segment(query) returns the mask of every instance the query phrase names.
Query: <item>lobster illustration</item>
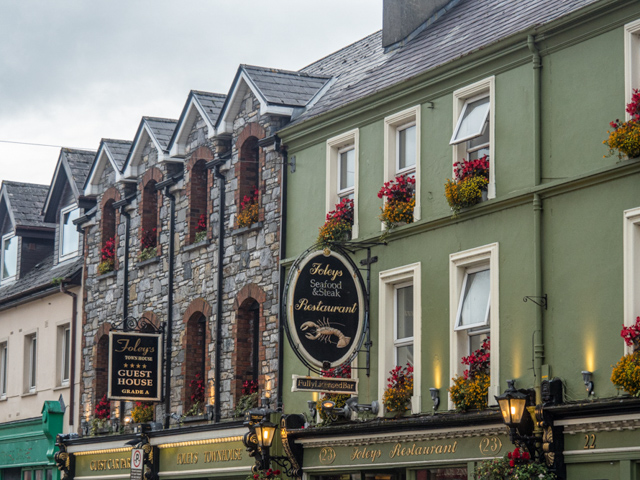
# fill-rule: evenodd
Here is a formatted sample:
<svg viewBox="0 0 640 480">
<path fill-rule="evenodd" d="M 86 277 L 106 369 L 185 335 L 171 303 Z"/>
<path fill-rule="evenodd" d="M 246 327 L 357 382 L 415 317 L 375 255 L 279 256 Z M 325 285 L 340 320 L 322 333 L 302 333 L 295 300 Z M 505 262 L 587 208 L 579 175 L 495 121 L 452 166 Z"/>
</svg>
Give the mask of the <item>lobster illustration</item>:
<svg viewBox="0 0 640 480">
<path fill-rule="evenodd" d="M 338 339 L 337 344 L 336 343 L 337 348 L 343 348 L 348 346 L 351 338 L 344 335 L 339 329 L 332 327 L 328 319 L 323 318 L 317 322 L 308 321 L 302 324 L 300 328 L 303 332 L 310 328 L 314 330 L 306 333 L 305 338 L 312 340 L 318 340 L 328 343 L 333 343 L 330 337 L 335 335 Z"/>
</svg>

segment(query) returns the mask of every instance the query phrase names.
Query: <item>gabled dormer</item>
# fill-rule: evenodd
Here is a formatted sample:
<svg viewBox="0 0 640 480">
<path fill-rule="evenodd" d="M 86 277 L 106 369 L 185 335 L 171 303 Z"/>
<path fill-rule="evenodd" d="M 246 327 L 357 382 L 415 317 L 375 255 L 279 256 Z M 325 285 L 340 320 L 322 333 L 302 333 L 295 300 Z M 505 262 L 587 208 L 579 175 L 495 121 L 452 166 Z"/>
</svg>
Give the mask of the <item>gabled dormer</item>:
<svg viewBox="0 0 640 480">
<path fill-rule="evenodd" d="M 72 222 L 81 216 L 84 185 L 96 154 L 91 151 L 62 148 L 59 157 L 51 184 L 44 203 L 42 211 L 45 222 L 55 224 L 54 266 L 58 263 L 77 258 L 82 252 L 81 236 Z"/>
<path fill-rule="evenodd" d="M 196 146 L 204 144 L 205 139 L 210 139 L 215 136 L 215 125 L 226 98 L 226 95 L 191 90 L 182 112 L 179 120 L 169 144 L 169 152 L 172 157 L 180 157 L 188 154 Z"/>
<path fill-rule="evenodd" d="M 237 72 L 230 90 L 218 118 L 216 125 L 217 134 L 231 133 L 233 129 L 233 121 L 243 108 L 243 102 L 248 91 L 251 91 L 260 104 L 260 115 L 267 115 L 282 116 L 291 118 L 311 105 L 323 94 L 330 83 L 330 77 L 318 76 L 312 76 L 304 73 L 245 65 L 241 65 Z"/>
<path fill-rule="evenodd" d="M 0 285 L 5 285 L 21 278 L 52 251 L 55 228 L 54 224 L 45 222 L 42 213 L 42 208 L 47 194 L 48 186 L 17 182 L 3 181 L 0 191 Z"/>
<path fill-rule="evenodd" d="M 147 170 L 148 166 L 152 164 L 157 164 L 165 162 L 179 162 L 180 160 L 171 158 L 168 151 L 168 146 L 177 124 L 177 120 L 151 117 L 143 117 L 141 121 L 124 166 L 122 175 L 126 178 L 136 178 Z"/>
<path fill-rule="evenodd" d="M 89 196 L 96 196 L 100 194 L 109 187 L 123 180 L 122 170 L 132 145 L 131 141 L 111 139 L 102 139 L 98 151 L 92 164 L 84 186 L 84 195 Z"/>
</svg>

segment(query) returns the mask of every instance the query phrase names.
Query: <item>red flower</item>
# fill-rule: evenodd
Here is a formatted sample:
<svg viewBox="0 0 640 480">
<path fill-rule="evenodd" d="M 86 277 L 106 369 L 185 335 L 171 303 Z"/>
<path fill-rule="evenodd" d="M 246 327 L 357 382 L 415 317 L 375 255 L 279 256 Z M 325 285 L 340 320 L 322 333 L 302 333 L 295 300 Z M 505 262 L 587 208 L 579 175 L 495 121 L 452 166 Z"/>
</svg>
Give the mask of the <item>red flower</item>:
<svg viewBox="0 0 640 480">
<path fill-rule="evenodd" d="M 154 228 L 150 230 L 143 230 L 141 241 L 141 245 L 143 251 L 149 248 L 153 248 L 157 246 L 157 230 L 158 229 Z"/>
<path fill-rule="evenodd" d="M 201 214 L 199 218 L 198 223 L 195 230 L 196 232 L 197 233 L 206 231 L 207 227 L 207 221 L 206 216 L 205 214 Z"/>
<path fill-rule="evenodd" d="M 511 468 L 512 467 L 515 467 L 515 462 L 514 460 L 510 460 L 509 464 Z"/>
</svg>

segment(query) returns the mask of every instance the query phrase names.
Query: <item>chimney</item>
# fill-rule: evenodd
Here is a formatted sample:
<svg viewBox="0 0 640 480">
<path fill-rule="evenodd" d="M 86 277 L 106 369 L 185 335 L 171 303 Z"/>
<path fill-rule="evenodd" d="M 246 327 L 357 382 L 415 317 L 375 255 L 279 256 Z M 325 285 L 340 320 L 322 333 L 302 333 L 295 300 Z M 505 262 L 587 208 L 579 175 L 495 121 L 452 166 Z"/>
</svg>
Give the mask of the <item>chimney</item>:
<svg viewBox="0 0 640 480">
<path fill-rule="evenodd" d="M 421 25 L 451 1 L 452 0 L 383 0 L 383 22 L 382 45 L 385 48 L 400 42 L 405 39 Z"/>
</svg>

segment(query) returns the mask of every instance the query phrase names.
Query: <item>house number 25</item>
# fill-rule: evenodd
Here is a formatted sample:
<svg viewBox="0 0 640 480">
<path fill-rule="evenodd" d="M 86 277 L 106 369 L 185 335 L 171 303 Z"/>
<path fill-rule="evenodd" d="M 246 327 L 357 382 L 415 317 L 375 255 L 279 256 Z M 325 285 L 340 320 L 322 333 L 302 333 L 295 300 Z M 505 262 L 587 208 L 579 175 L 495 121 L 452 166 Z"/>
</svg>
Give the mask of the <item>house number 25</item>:
<svg viewBox="0 0 640 480">
<path fill-rule="evenodd" d="M 595 449 L 596 447 L 596 435 L 594 434 L 584 434 L 585 442 L 583 449 Z"/>
</svg>

